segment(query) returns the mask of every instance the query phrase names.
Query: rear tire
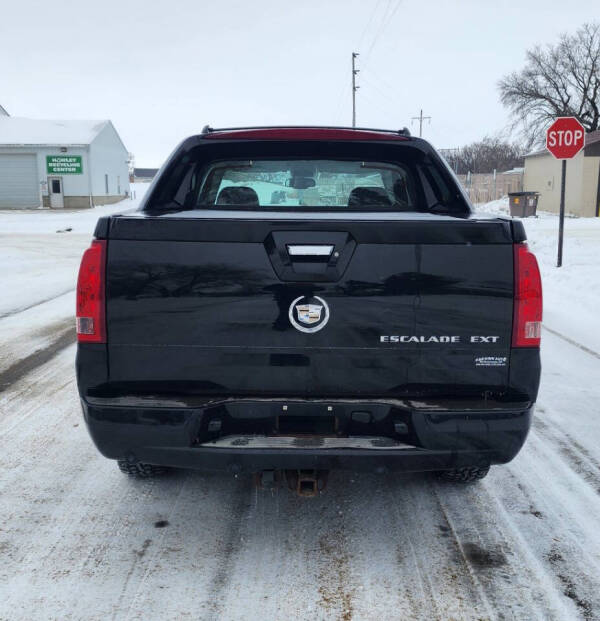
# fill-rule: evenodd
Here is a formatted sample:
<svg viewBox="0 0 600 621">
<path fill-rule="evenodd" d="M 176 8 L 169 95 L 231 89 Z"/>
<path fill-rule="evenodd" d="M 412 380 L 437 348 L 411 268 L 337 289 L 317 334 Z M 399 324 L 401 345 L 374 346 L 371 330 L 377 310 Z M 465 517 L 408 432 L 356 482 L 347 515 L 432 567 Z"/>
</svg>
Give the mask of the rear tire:
<svg viewBox="0 0 600 621">
<path fill-rule="evenodd" d="M 129 477 L 137 479 L 148 479 L 164 475 L 168 469 L 163 466 L 159 466 L 141 463 L 131 463 L 126 460 L 118 460 L 117 463 L 120 471 L 128 475 Z"/>
<path fill-rule="evenodd" d="M 447 482 L 466 483 L 471 483 L 482 479 L 489 473 L 490 466 L 482 467 L 466 467 L 443 471 L 438 472 L 437 475 L 440 479 Z"/>
</svg>

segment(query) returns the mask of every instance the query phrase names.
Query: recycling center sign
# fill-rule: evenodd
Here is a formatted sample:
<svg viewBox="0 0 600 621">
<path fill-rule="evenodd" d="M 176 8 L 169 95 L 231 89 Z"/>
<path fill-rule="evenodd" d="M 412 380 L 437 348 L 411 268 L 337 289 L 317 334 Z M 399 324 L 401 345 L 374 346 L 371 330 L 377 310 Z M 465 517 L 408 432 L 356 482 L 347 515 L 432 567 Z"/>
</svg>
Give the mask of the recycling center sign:
<svg viewBox="0 0 600 621">
<path fill-rule="evenodd" d="M 83 174 L 82 160 L 82 156 L 63 156 L 55 155 L 53 156 L 46 156 L 47 169 L 47 173 L 51 175 L 74 174 Z"/>
</svg>

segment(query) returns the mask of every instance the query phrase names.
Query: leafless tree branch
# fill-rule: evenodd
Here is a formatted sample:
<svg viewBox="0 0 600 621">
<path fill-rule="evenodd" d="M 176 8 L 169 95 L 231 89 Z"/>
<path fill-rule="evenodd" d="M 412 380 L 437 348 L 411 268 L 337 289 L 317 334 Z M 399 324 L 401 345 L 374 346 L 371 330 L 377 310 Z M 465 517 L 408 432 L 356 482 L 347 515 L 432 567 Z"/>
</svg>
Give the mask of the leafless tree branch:
<svg viewBox="0 0 600 621">
<path fill-rule="evenodd" d="M 527 52 L 525 68 L 505 76 L 499 81 L 500 100 L 511 111 L 512 129 L 519 128 L 528 148 L 543 141 L 544 130 L 558 116 L 576 116 L 588 132 L 600 129 L 600 23 L 588 23 L 579 28 L 575 34 L 563 34 L 556 45 L 549 45 L 544 48 L 537 46 Z"/>
<path fill-rule="evenodd" d="M 523 156 L 522 149 L 518 146 L 505 141 L 499 136 L 486 136 L 480 141 L 474 142 L 454 151 L 447 151 L 444 155 L 449 164 L 458 174 L 477 173 L 490 173 L 494 170 L 501 172 L 523 165 Z"/>
</svg>

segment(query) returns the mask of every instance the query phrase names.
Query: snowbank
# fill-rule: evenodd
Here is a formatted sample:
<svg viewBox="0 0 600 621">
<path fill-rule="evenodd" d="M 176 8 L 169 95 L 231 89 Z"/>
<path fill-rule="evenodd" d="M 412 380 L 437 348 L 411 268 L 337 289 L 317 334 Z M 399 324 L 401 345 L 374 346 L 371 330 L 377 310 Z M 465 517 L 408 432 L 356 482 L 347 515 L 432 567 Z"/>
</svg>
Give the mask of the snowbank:
<svg viewBox="0 0 600 621">
<path fill-rule="evenodd" d="M 135 191 L 136 199 L 127 199 L 111 205 L 99 206 L 92 209 L 85 209 L 73 211 L 53 210 L 0 210 L 0 235 L 15 233 L 31 234 L 64 232 L 92 234 L 98 218 L 103 216 L 126 212 L 137 208 L 141 199 L 150 185 L 146 183 L 130 183 L 131 190 Z M 71 227 L 71 231 L 65 230 Z"/>
<path fill-rule="evenodd" d="M 0 211 L 0 291 L 0 317 L 28 308 L 32 305 L 61 296 L 74 289 L 81 255 L 88 246 L 97 221 L 99 217 L 136 209 L 149 184 L 131 184 L 136 193 L 136 200 L 128 199 L 112 205 L 77 211 L 40 210 Z"/>
</svg>

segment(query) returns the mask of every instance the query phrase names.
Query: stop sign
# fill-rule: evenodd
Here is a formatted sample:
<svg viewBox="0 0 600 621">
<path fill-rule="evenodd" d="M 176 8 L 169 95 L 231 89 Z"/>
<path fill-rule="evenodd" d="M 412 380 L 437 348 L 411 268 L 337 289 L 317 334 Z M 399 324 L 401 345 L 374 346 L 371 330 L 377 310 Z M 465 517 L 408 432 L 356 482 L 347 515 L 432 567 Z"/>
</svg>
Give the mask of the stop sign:
<svg viewBox="0 0 600 621">
<path fill-rule="evenodd" d="M 560 159 L 568 159 L 572 158 L 584 147 L 585 139 L 585 129 L 575 117 L 560 117 L 553 122 L 546 132 L 546 147 L 555 158 Z"/>
</svg>

